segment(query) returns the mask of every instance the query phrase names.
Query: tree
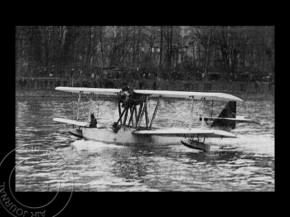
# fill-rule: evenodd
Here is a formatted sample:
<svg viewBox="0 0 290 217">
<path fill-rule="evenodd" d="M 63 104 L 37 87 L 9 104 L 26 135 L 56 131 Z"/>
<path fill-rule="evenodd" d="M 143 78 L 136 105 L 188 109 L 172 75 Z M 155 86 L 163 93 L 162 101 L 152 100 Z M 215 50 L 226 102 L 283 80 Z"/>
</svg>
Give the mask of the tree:
<svg viewBox="0 0 290 217">
<path fill-rule="evenodd" d="M 222 72 L 224 79 L 231 74 L 237 74 L 245 72 L 264 74 L 273 73 L 275 62 L 274 27 L 268 26 L 189 26 L 185 27 L 175 26 L 16 26 L 16 63 L 17 75 L 28 74 L 36 67 L 50 67 L 54 65 L 56 69 L 66 69 L 61 72 L 67 71 L 74 67 L 78 67 L 89 75 L 95 67 L 103 68 L 113 66 L 125 68 L 135 68 L 139 66 L 159 69 L 166 67 L 166 74 L 175 69 L 183 73 L 194 73 L 198 70 L 206 74 L 211 70 Z"/>
</svg>

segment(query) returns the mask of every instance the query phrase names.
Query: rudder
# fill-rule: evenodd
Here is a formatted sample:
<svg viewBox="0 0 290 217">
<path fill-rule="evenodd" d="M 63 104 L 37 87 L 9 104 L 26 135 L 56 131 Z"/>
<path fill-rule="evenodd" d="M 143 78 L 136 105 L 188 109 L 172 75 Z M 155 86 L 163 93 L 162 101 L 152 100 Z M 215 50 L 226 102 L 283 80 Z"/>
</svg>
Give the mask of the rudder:
<svg viewBox="0 0 290 217">
<path fill-rule="evenodd" d="M 236 101 L 229 101 L 218 117 L 221 118 L 236 118 Z M 236 125 L 236 121 L 230 120 L 223 120 L 217 119 L 215 120 L 214 120 L 211 126 L 212 127 L 220 127 L 224 129 L 235 129 Z"/>
</svg>

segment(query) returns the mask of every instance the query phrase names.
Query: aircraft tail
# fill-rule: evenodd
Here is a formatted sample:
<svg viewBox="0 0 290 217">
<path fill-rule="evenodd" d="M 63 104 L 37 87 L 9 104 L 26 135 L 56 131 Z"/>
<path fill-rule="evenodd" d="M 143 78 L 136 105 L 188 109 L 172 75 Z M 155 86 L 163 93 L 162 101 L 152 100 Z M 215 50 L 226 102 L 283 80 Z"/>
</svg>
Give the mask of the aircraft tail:
<svg viewBox="0 0 290 217">
<path fill-rule="evenodd" d="M 218 117 L 221 118 L 236 118 L 236 101 L 229 101 L 226 105 L 225 107 L 219 115 Z M 220 127 L 223 129 L 235 129 L 236 125 L 236 121 L 232 120 L 220 119 L 215 119 L 212 124 L 211 127 Z"/>
</svg>

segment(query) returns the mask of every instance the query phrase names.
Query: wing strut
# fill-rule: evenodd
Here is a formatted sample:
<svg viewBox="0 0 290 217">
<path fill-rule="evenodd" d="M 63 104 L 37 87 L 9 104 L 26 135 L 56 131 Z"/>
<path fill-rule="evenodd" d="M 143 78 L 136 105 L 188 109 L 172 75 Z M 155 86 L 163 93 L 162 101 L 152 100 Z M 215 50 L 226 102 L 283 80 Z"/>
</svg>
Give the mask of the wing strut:
<svg viewBox="0 0 290 217">
<path fill-rule="evenodd" d="M 121 110 L 121 106 L 119 101 L 118 103 L 118 107 L 119 115 L 120 118 L 122 115 Z M 122 119 L 120 119 L 120 124 L 122 124 Z M 119 122 L 118 120 L 117 124 Z"/>
<path fill-rule="evenodd" d="M 124 123 L 122 124 L 126 125 L 126 124 L 128 113 L 129 108 L 125 108 L 123 109 L 127 112 L 125 112 Z"/>
<path fill-rule="evenodd" d="M 138 120 L 137 129 L 140 128 L 141 122 L 144 115 L 144 112 L 146 116 L 146 114 L 145 112 L 147 112 L 147 108 L 148 100 L 149 97 L 147 95 L 145 103 L 140 104 L 144 106 L 143 107 L 140 115 Z M 147 125 L 148 119 L 147 119 L 148 117 L 147 118 L 145 117 L 146 119 L 146 128 L 148 127 Z M 148 116 L 148 113 L 147 115 Z"/>
<path fill-rule="evenodd" d="M 205 122 L 204 118 L 205 114 L 205 102 L 206 100 L 204 96 L 203 101 L 203 105 L 202 114 L 202 118 L 201 122 L 202 120 L 201 125 L 203 127 L 205 127 Z"/>
<path fill-rule="evenodd" d="M 193 126 L 193 119 L 192 121 L 193 115 L 193 111 L 194 99 L 194 95 L 192 98 L 192 99 L 191 114 L 190 112 L 191 117 L 190 118 L 191 121 L 190 126 L 190 130 Z"/>
<path fill-rule="evenodd" d="M 134 118 L 134 113 L 136 105 L 132 105 L 134 106 L 130 108 L 130 116 L 128 125 L 130 125 L 131 121 L 132 122 L 132 126 L 134 126 L 134 120 L 133 116 Z"/>
<path fill-rule="evenodd" d="M 76 118 L 78 122 L 79 118 L 79 108 L 81 99 L 82 91 L 81 92 L 80 90 L 78 99 L 77 112 L 77 118 Z"/>
<path fill-rule="evenodd" d="M 119 117 L 118 122 L 117 120 L 116 125 L 120 122 L 122 122 L 122 118 L 126 110 L 127 109 L 124 109 Z"/>
<path fill-rule="evenodd" d="M 141 117 L 141 114 L 143 110 L 143 104 L 144 103 L 140 104 L 137 117 L 136 122 L 136 128 L 140 126 L 139 122 Z"/>
<path fill-rule="evenodd" d="M 152 117 L 151 120 L 149 128 L 150 130 L 152 127 L 153 122 L 156 116 L 157 111 L 160 103 L 160 98 L 159 96 L 157 103 Z"/>
<path fill-rule="evenodd" d="M 212 99 L 212 104 L 211 117 L 212 119 L 213 113 L 213 101 Z"/>
</svg>

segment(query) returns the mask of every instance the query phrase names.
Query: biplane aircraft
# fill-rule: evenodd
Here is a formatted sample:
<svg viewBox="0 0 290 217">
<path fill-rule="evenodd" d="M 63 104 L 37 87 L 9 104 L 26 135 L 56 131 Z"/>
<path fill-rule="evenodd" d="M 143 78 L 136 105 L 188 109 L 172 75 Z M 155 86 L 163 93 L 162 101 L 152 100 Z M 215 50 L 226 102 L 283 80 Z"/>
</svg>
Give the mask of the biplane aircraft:
<svg viewBox="0 0 290 217">
<path fill-rule="evenodd" d="M 232 95 L 223 93 L 207 92 L 194 92 L 176 91 L 154 90 L 134 90 L 128 87 L 120 89 L 94 88 L 70 87 L 56 87 L 56 90 L 65 92 L 76 93 L 79 95 L 78 102 L 79 103 L 83 94 L 102 96 L 109 96 L 117 101 L 118 111 L 118 119 L 108 127 L 100 127 L 102 126 L 90 127 L 90 122 L 83 122 L 78 120 L 72 120 L 61 118 L 52 119 L 57 122 L 73 125 L 75 127 L 68 131 L 74 135 L 85 139 L 98 141 L 106 143 L 125 144 L 179 144 L 181 143 L 190 148 L 206 151 L 210 151 L 210 145 L 204 143 L 207 138 L 237 138 L 234 134 L 228 131 L 235 129 L 237 123 L 257 123 L 256 121 L 236 115 L 236 103 L 244 100 Z M 153 126 L 161 99 L 172 98 L 185 99 L 189 100 L 193 103 L 198 100 L 203 102 L 208 101 L 226 101 L 227 104 L 218 117 L 207 117 L 204 115 L 199 118 L 201 126 L 197 128 L 158 128 Z M 148 101 L 156 98 L 157 102 L 151 117 L 149 117 L 148 105 Z"/>
</svg>

